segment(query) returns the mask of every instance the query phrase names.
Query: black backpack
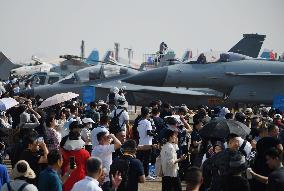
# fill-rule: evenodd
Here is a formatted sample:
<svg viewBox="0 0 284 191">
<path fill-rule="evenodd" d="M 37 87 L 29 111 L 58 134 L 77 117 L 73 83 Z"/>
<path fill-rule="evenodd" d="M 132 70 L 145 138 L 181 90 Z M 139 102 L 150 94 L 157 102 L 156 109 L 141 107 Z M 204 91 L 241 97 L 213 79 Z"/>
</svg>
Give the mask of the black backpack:
<svg viewBox="0 0 284 191">
<path fill-rule="evenodd" d="M 123 123 L 120 127 L 119 123 L 119 119 L 120 115 L 125 111 L 123 110 L 118 114 L 116 114 L 117 109 L 116 111 L 115 109 L 114 115 L 110 122 L 109 127 L 109 129 L 110 133 L 115 134 L 119 131 L 124 124 L 124 121 Z"/>
<path fill-rule="evenodd" d="M 132 159 L 128 159 L 123 156 L 119 158 L 115 160 L 114 160 L 110 167 L 110 172 L 109 176 L 111 177 L 113 175 L 114 177 L 117 171 L 122 174 L 121 175 L 122 180 L 121 183 L 118 188 L 117 191 L 125 191 L 127 190 L 128 182 L 128 176 L 130 165 L 130 160 Z"/>
</svg>

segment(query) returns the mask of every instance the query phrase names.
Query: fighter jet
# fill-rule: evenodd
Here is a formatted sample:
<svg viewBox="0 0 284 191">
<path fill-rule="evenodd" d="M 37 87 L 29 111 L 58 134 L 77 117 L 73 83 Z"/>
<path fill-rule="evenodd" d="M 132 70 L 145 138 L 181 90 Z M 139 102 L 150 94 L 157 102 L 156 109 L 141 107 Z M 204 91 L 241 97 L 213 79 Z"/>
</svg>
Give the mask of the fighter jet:
<svg viewBox="0 0 284 191">
<path fill-rule="evenodd" d="M 203 104 L 213 105 L 218 104 L 222 101 L 222 94 L 218 94 L 216 91 L 207 89 L 192 89 L 188 90 L 185 88 L 173 88 L 163 87 L 157 88 L 157 87 L 133 85 L 120 81 L 140 72 L 134 69 L 116 65 L 107 65 L 101 64 L 82 69 L 50 85 L 45 85 L 34 88 L 25 92 L 29 94 L 29 95 L 36 96 L 38 95 L 45 99 L 58 93 L 69 92 L 78 93 L 82 99 L 84 96 L 84 89 L 88 87 L 93 87 L 92 92 L 96 100 L 105 100 L 111 88 L 116 87 L 120 88 L 124 87 L 126 94 L 126 98 L 130 105 L 139 105 L 144 106 L 149 104 L 153 100 L 159 100 L 161 99 L 165 102 L 169 102 L 176 105 L 186 104 L 191 106 L 195 106 Z"/>
<path fill-rule="evenodd" d="M 283 79 L 284 77 L 284 63 L 279 61 L 268 61 L 261 59 L 247 59 L 242 55 L 226 53 L 214 58 L 215 61 L 208 61 L 211 57 L 207 58 L 204 54 L 194 62 L 190 62 L 186 64 L 179 64 L 143 72 L 134 76 L 130 77 L 124 81 L 128 83 L 149 86 L 167 87 L 208 88 L 223 93 L 223 97 L 228 99 L 231 102 L 271 104 L 276 96 L 284 95 Z"/>
<path fill-rule="evenodd" d="M 10 75 L 13 76 L 29 76 L 37 72 L 54 72 L 58 73 L 62 76 L 64 77 L 80 69 L 93 65 L 97 64 L 97 60 L 99 60 L 98 54 L 98 50 L 93 50 L 88 57 L 89 58 L 82 58 L 78 56 L 70 55 L 61 55 L 60 54 L 59 59 L 56 59 L 48 61 L 43 61 L 43 60 L 36 57 L 37 56 L 32 56 L 33 64 L 26 66 L 24 66 L 11 70 Z M 107 56 L 108 58 L 110 53 L 107 52 L 103 60 L 104 60 Z"/>
</svg>

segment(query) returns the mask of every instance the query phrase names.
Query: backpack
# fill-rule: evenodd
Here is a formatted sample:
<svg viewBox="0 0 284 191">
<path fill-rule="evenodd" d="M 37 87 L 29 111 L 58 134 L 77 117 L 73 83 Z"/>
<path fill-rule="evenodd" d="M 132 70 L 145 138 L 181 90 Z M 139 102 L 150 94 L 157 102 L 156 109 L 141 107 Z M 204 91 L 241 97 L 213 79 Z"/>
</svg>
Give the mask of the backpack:
<svg viewBox="0 0 284 191">
<path fill-rule="evenodd" d="M 26 183 L 22 184 L 18 190 L 16 191 L 21 191 L 30 183 Z M 14 191 L 11 187 L 10 183 L 8 181 L 7 184 L 8 191 Z"/>
<path fill-rule="evenodd" d="M 116 111 L 118 110 L 115 110 L 113 118 L 111 120 L 109 125 L 109 129 L 110 133 L 113 133 L 114 134 L 118 132 L 124 124 L 124 121 L 123 123 L 120 127 L 119 123 L 119 119 L 120 115 L 125 111 L 123 109 L 117 116 Z"/>
<path fill-rule="evenodd" d="M 128 180 L 128 176 L 130 165 L 130 159 L 124 158 L 125 157 L 121 157 L 115 160 L 114 160 L 110 167 L 110 173 L 109 175 L 110 177 L 115 175 L 117 171 L 120 173 L 121 173 L 121 177 L 122 179 L 121 183 L 118 188 L 117 191 L 123 191 L 127 190 Z"/>
</svg>

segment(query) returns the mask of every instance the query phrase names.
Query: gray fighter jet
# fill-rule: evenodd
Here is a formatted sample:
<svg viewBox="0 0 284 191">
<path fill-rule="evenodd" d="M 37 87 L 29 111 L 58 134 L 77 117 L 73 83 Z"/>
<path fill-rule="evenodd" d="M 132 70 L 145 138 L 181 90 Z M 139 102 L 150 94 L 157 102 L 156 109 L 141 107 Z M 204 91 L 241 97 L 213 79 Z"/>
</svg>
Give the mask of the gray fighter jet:
<svg viewBox="0 0 284 191">
<path fill-rule="evenodd" d="M 227 54 L 221 54 L 217 59 L 214 55 L 215 61 L 208 62 L 209 59 L 204 54 L 195 61 L 190 62 L 186 64 L 179 64 L 143 72 L 129 78 L 123 81 L 129 83 L 150 86 L 167 87 L 208 88 L 223 93 L 223 97 L 228 99 L 228 101 L 235 102 L 248 103 L 271 104 L 276 96 L 284 95 L 284 88 L 283 84 L 284 80 L 284 62 L 276 61 L 271 61 L 256 59 L 245 59 L 242 55 L 225 53 Z"/>
<path fill-rule="evenodd" d="M 139 73 L 139 71 L 122 66 L 114 65 L 98 65 L 82 69 L 51 85 L 45 85 L 34 88 L 25 92 L 29 94 L 29 95 L 36 96 L 38 95 L 45 99 L 58 93 L 69 92 L 79 93 L 80 98 L 84 97 L 83 92 L 86 87 L 93 87 L 92 93 L 94 94 L 95 100 L 105 100 L 112 87 L 124 88 L 126 93 L 126 98 L 130 105 L 139 105 L 144 106 L 149 104 L 153 100 L 162 100 L 165 102 L 169 102 L 175 105 L 188 104 L 186 105 L 195 106 L 203 104 L 214 105 L 220 104 L 222 100 L 222 94 L 218 94 L 216 91 L 207 89 L 193 88 L 189 90 L 185 88 L 179 88 L 157 87 L 134 85 L 123 82 L 121 80 Z"/>
</svg>

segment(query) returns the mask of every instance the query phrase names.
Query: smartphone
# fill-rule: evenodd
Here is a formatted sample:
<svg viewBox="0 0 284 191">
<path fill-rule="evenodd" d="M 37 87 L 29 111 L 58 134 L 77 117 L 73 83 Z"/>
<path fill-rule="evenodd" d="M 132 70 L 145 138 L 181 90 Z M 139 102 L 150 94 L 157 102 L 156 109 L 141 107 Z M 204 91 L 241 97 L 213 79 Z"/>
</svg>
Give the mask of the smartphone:
<svg viewBox="0 0 284 191">
<path fill-rule="evenodd" d="M 70 169 L 74 169 L 75 167 L 75 157 L 73 156 L 72 155 L 69 159 L 69 161 Z"/>
</svg>

